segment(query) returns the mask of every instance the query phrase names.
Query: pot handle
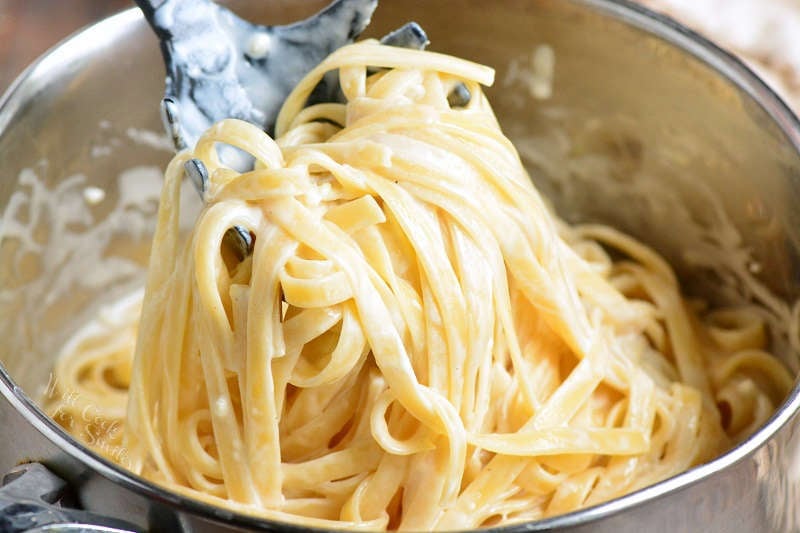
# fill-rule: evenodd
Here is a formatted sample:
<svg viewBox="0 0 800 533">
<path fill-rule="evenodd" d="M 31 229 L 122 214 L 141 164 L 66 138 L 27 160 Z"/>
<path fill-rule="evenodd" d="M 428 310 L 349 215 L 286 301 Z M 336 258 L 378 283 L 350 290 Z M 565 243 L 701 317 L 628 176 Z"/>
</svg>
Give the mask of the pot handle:
<svg viewBox="0 0 800 533">
<path fill-rule="evenodd" d="M 68 484 L 40 463 L 26 463 L 16 467 L 4 476 L 0 488 L 0 531 L 11 533 L 33 532 L 64 533 L 86 533 L 95 532 L 118 533 L 132 533 L 142 531 L 133 525 L 121 520 L 63 506 L 68 497 Z"/>
</svg>

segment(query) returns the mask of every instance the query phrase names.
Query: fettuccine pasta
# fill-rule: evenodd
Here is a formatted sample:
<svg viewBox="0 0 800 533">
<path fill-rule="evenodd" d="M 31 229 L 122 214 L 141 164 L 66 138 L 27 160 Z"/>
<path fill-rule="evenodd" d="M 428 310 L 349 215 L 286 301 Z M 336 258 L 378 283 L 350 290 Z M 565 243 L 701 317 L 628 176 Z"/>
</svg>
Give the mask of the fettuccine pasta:
<svg viewBox="0 0 800 533">
<path fill-rule="evenodd" d="M 569 226 L 555 217 L 528 177 L 512 144 L 504 137 L 480 86 L 492 84 L 493 70 L 461 59 L 365 41 L 334 52 L 296 87 L 280 113 L 274 140 L 255 126 L 236 120 L 223 120 L 204 134 L 193 151 L 178 154 L 167 168 L 145 290 L 113 308 L 75 337 L 57 364 L 55 393 L 46 408 L 83 442 L 142 476 L 179 493 L 247 514 L 326 528 L 427 530 L 468 528 L 538 519 L 596 504 L 662 480 L 718 455 L 765 422 L 793 385 L 790 374 L 767 349 L 770 337 L 759 312 L 746 306 L 710 310 L 682 297 L 674 271 L 651 249 L 611 227 L 596 225 Z M 204 207 L 188 237 L 179 234 L 180 190 L 184 164 L 191 157 L 203 161 L 211 176 Z M 309 94 L 328 71 L 337 71 L 346 102 L 305 106 Z M 216 149 L 230 144 L 254 157 L 255 169 L 240 173 L 224 165 Z M 244 259 L 233 254 L 222 237 L 233 226 L 250 233 L 254 246 Z M 449 105 L 448 96 L 459 83 L 470 92 L 468 105 Z"/>
</svg>

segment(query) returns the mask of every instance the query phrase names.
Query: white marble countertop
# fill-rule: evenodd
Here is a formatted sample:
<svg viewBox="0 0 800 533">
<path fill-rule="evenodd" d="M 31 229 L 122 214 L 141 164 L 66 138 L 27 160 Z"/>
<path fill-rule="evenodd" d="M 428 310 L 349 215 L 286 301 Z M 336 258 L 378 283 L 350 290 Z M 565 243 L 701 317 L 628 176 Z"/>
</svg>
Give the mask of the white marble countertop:
<svg viewBox="0 0 800 533">
<path fill-rule="evenodd" d="M 651 9 L 667 14 L 728 50 L 739 56 L 800 114 L 800 0 L 638 0 Z"/>
</svg>

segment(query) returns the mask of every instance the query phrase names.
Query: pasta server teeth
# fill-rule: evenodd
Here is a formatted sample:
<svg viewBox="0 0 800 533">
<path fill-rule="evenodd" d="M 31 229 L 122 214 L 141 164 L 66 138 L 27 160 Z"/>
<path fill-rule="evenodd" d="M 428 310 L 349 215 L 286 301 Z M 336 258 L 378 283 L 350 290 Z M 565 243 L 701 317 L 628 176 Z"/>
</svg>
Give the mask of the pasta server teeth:
<svg viewBox="0 0 800 533">
<path fill-rule="evenodd" d="M 367 27 L 378 0 L 337 0 L 315 15 L 296 23 L 282 26 L 268 26 L 252 24 L 210 0 L 135 0 L 159 39 L 166 68 L 165 117 L 173 119 L 168 128 L 177 149 L 194 146 L 200 135 L 215 122 L 227 118 L 237 118 L 256 124 L 271 134 L 280 107 L 288 94 L 303 76 L 333 51 L 352 41 Z M 331 87 L 318 88 L 318 97 L 323 99 L 336 89 Z"/>
<path fill-rule="evenodd" d="M 252 253 L 254 242 L 253 236 L 245 229 L 239 226 L 235 226 L 227 230 L 223 237 L 223 242 L 235 255 L 240 262 Z M 209 176 L 208 171 L 204 163 L 200 159 L 192 158 L 184 164 L 184 169 L 186 174 L 197 191 L 203 196 L 208 188 L 209 180 Z"/>
<path fill-rule="evenodd" d="M 210 0 L 135 0 L 159 39 L 166 69 L 165 94 L 161 104 L 161 113 L 165 129 L 178 151 L 194 146 L 202 133 L 215 123 L 226 118 L 238 118 L 257 125 L 271 135 L 280 107 L 295 85 L 311 70 L 333 51 L 352 42 L 366 28 L 377 5 L 377 0 L 336 0 L 320 12 L 304 20 L 284 26 L 268 26 L 252 24 Z M 380 42 L 388 45 L 424 49 L 429 42 L 426 34 L 418 24 L 411 22 L 386 35 Z M 336 74 L 330 72 L 315 89 L 309 99 L 309 103 L 339 101 L 342 97 Z M 234 227 L 226 234 L 225 240 L 241 260 L 252 252 L 253 240 L 245 229 Z M 208 188 L 209 173 L 201 161 L 194 159 L 185 164 L 186 173 L 202 197 Z M 239 153 L 231 147 L 224 147 L 223 160 L 235 167 L 247 168 L 252 162 L 242 161 Z"/>
<path fill-rule="evenodd" d="M 366 28 L 377 5 L 377 0 L 337 0 L 318 13 L 302 21 L 282 26 L 253 25 L 211 0 L 135 0 L 159 39 L 166 68 L 166 85 L 162 108 L 162 118 L 177 150 L 193 146 L 204 131 L 214 123 L 225 118 L 238 118 L 260 126 L 268 133 L 272 133 L 279 109 L 287 96 L 300 79 L 333 51 L 352 42 Z M 381 41 L 388 45 L 422 49 L 430 42 L 419 24 L 411 22 L 388 34 Z M 336 75 L 327 77 L 313 92 L 310 102 L 334 101 L 341 99 Z"/>
</svg>

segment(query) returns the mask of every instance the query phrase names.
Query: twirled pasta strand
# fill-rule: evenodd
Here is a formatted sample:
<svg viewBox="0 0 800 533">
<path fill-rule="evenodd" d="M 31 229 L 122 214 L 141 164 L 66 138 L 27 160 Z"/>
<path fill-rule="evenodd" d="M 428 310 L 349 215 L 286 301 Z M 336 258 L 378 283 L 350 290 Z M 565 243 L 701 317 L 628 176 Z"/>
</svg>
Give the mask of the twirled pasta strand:
<svg viewBox="0 0 800 533">
<path fill-rule="evenodd" d="M 714 456 L 761 425 L 792 385 L 786 369 L 768 352 L 764 322 L 749 306 L 696 315 L 682 297 L 672 269 L 655 252 L 614 229 L 594 225 L 570 227 L 555 218 L 533 186 L 510 142 L 504 137 L 479 85 L 492 83 L 492 70 L 449 56 L 387 47 L 368 41 L 337 50 L 297 86 L 278 117 L 276 142 L 252 125 L 229 119 L 210 128 L 191 153 L 180 153 L 167 169 L 140 319 L 129 309 L 123 320 L 83 331 L 66 349 L 56 368 L 59 387 L 47 408 L 76 435 L 137 473 L 173 490 L 241 512 L 324 527 L 383 529 L 462 528 L 540 518 L 597 503 L 661 480 Z M 211 174 L 205 205 L 188 240 L 179 239 L 179 192 L 183 163 L 191 157 L 202 159 Z M 304 105 L 309 94 L 326 72 L 338 69 L 347 104 Z M 254 236 L 253 253 L 238 265 L 226 258 L 222 236 L 235 225 Z M 125 428 L 90 440 L 99 421 L 81 419 L 80 406 L 65 401 L 68 389 L 104 408 L 99 418 Z M 240 173 L 226 167 L 215 150 L 222 144 L 238 147 L 255 158 L 254 170 Z M 456 83 L 464 83 L 472 96 L 467 107 L 451 108 L 446 97 Z M 138 327 L 132 371 L 128 368 Z M 370 76 L 366 67 L 384 68 Z M 124 461 L 111 452 L 125 450 Z"/>
</svg>

